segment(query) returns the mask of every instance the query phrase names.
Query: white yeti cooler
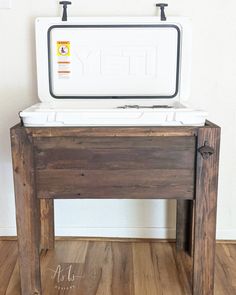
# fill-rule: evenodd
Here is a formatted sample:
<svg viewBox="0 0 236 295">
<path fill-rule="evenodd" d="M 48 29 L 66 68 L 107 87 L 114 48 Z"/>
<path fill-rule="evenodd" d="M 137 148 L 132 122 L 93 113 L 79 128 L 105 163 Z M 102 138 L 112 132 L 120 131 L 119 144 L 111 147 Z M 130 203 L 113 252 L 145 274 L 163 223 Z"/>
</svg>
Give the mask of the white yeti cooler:
<svg viewBox="0 0 236 295">
<path fill-rule="evenodd" d="M 38 94 L 41 102 L 21 112 L 20 115 L 26 127 L 63 126 L 203 126 L 206 119 L 206 112 L 184 106 L 190 95 L 191 57 L 191 25 L 187 18 L 170 18 L 166 21 L 162 21 L 157 17 L 101 17 L 81 18 L 70 18 L 65 22 L 58 18 L 37 18 L 36 24 L 37 73 L 38 83 Z"/>
</svg>

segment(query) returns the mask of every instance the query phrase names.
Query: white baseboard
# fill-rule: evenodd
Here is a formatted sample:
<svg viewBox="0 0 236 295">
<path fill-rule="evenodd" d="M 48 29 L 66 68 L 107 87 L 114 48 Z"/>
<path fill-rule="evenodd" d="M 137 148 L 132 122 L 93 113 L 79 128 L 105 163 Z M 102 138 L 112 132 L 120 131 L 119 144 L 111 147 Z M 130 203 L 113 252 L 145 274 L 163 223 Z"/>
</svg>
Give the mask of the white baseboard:
<svg viewBox="0 0 236 295">
<path fill-rule="evenodd" d="M 130 238 L 148 238 L 171 239 L 175 239 L 175 228 L 146 228 L 142 227 L 128 228 L 91 228 L 83 227 L 85 228 L 79 227 L 60 227 L 56 229 L 56 236 L 78 236 L 101 237 L 107 237 Z"/>
<path fill-rule="evenodd" d="M 128 238 L 149 238 L 170 239 L 174 239 L 176 235 L 175 228 L 153 228 L 149 227 L 147 228 L 143 227 L 119 228 L 110 228 L 78 227 L 56 227 L 56 236 L 71 236 L 76 237 L 74 236 L 103 237 L 118 237 L 123 238 L 121 237 Z M 218 229 L 217 232 L 217 240 L 236 240 L 236 229 Z M 16 236 L 16 227 L 0 227 L 0 236 Z"/>
<path fill-rule="evenodd" d="M 216 236 L 217 240 L 236 240 L 236 229 L 219 229 L 217 230 L 217 234 Z"/>
<path fill-rule="evenodd" d="M 114 237 L 137 238 L 152 238 L 167 239 L 171 239 L 175 238 L 175 228 L 146 228 L 142 227 L 128 228 L 115 228 L 107 227 L 109 228 L 79 227 L 57 227 L 55 233 L 56 236 L 80 236 L 85 237 L 83 236 L 94 237 Z M 0 236 L 16 236 L 16 231 L 15 227 L 0 227 Z"/>
<path fill-rule="evenodd" d="M 0 236 L 16 236 L 16 228 L 14 227 L 0 227 Z"/>
</svg>

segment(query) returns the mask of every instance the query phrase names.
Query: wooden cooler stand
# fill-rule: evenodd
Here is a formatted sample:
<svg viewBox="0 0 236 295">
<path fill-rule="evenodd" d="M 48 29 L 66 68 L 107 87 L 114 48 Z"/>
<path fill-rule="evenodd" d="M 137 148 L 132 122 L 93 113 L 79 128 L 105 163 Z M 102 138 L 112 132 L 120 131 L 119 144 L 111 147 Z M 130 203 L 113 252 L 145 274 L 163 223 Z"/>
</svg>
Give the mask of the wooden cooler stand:
<svg viewBox="0 0 236 295">
<path fill-rule="evenodd" d="M 15 190 L 21 288 L 22 295 L 42 295 L 40 272 L 40 249 L 52 249 L 54 245 L 54 226 L 53 199 L 67 199 L 177 199 L 177 255 L 188 251 L 192 257 L 192 295 L 214 295 L 214 271 L 217 192 L 220 137 L 220 128 L 208 121 L 204 127 L 95 127 L 63 127 L 26 128 L 19 124 L 11 129 L 11 137 Z"/>
</svg>

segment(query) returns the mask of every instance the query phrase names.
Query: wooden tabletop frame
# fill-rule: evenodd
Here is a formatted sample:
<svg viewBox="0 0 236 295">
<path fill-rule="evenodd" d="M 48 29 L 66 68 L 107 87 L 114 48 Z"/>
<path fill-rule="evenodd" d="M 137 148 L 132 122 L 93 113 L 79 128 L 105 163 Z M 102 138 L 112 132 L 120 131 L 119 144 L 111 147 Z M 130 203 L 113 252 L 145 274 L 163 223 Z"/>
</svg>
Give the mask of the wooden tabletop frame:
<svg viewBox="0 0 236 295">
<path fill-rule="evenodd" d="M 185 251 L 192 256 L 192 295 L 214 295 L 214 272 L 216 217 L 220 135 L 220 128 L 209 121 L 204 127 L 98 127 L 94 128 L 88 127 L 43 127 L 27 128 L 18 124 L 11 129 L 11 136 L 15 191 L 21 289 L 22 295 L 42 295 L 40 272 L 40 248 L 52 249 L 54 245 L 54 223 L 53 202 L 54 198 L 69 199 L 102 199 L 106 198 L 115 199 L 177 199 L 177 222 L 176 247 L 178 252 Z"/>
</svg>

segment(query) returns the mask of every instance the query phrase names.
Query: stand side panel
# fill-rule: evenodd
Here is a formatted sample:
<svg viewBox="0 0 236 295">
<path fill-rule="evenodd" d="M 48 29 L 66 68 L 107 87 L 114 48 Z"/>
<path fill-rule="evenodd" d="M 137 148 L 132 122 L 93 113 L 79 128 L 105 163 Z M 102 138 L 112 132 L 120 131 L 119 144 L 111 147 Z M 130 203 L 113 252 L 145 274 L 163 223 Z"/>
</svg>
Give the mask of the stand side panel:
<svg viewBox="0 0 236 295">
<path fill-rule="evenodd" d="M 19 262 L 21 282 L 21 287 L 22 295 L 30 295 L 34 294 L 41 295 L 40 269 L 39 254 L 39 240 L 40 236 L 39 217 L 39 201 L 36 197 L 33 148 L 33 147 L 28 136 L 25 132 L 24 128 L 12 128 L 11 131 L 12 155 L 13 160 L 14 182 L 15 189 L 16 211 L 17 229 L 19 253 Z"/>
<path fill-rule="evenodd" d="M 214 280 L 215 258 L 215 245 L 216 223 L 217 197 L 219 160 L 220 134 L 220 128 L 216 127 L 208 128 L 199 128 L 198 141 L 197 167 L 196 188 L 196 192 L 195 213 L 194 217 L 195 221 L 195 226 L 193 268 L 193 295 L 214 295 Z"/>
</svg>

